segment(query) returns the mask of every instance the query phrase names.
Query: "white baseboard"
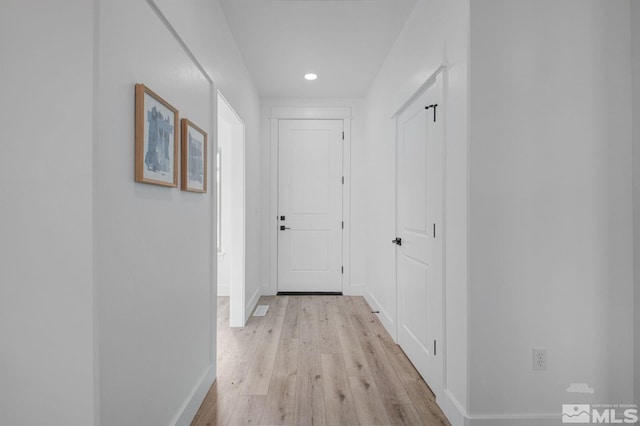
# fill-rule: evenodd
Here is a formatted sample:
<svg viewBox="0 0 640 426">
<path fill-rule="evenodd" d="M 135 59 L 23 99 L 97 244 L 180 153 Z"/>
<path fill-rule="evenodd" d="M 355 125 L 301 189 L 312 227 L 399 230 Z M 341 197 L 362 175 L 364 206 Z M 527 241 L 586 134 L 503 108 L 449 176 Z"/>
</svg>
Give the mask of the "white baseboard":
<svg viewBox="0 0 640 426">
<path fill-rule="evenodd" d="M 227 285 L 223 284 L 218 284 L 217 291 L 217 296 L 226 296 L 226 297 L 230 296 L 230 287 L 227 283 Z"/>
<path fill-rule="evenodd" d="M 441 397 L 437 398 L 437 403 L 440 407 L 452 426 L 558 426 L 561 422 L 561 416 L 557 414 L 493 414 L 471 415 L 466 412 L 455 396 L 448 389 L 444 389 Z"/>
<path fill-rule="evenodd" d="M 247 303 L 245 310 L 245 323 L 246 323 L 253 312 L 253 311 L 257 304 L 262 292 L 262 287 L 258 287 L 253 294 Z"/>
<path fill-rule="evenodd" d="M 443 412 L 451 424 L 453 426 L 466 426 L 468 419 L 465 411 L 457 399 L 448 389 L 444 389 L 441 395 L 436 402 Z"/>
<path fill-rule="evenodd" d="M 396 343 L 397 339 L 395 327 L 395 321 L 382 306 L 378 301 L 369 291 L 365 291 L 363 295 L 365 299 L 372 309 L 380 312 L 378 316 L 383 325 L 387 331 L 391 336 Z"/>
<path fill-rule="evenodd" d="M 189 426 L 196 414 L 203 401 L 214 382 L 216 377 L 216 373 L 214 368 L 211 365 L 207 370 L 197 386 L 194 389 L 183 405 L 176 418 L 171 424 L 178 426 Z"/>
<path fill-rule="evenodd" d="M 493 415 L 471 416 L 470 418 L 466 418 L 465 426 L 558 426 L 562 421 L 560 415 L 554 414 L 553 415 L 535 414 L 522 414 L 518 415 Z"/>
</svg>

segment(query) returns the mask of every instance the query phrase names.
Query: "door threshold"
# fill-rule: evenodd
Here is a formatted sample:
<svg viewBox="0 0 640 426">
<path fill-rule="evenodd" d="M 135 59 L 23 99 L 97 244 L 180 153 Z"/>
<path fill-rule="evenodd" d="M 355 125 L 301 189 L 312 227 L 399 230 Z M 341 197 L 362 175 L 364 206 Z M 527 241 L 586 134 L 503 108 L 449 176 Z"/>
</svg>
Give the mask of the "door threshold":
<svg viewBox="0 0 640 426">
<path fill-rule="evenodd" d="M 279 296 L 341 296 L 344 294 L 341 292 L 298 292 L 284 291 L 280 292 L 281 291 L 277 292 L 278 297 Z"/>
</svg>

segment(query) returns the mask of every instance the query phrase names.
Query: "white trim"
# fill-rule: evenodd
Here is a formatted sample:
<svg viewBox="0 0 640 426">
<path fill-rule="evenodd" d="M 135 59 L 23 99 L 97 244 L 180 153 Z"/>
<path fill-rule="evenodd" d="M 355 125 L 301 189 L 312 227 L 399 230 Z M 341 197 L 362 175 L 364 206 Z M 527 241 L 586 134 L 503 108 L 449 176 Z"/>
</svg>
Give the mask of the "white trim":
<svg viewBox="0 0 640 426">
<path fill-rule="evenodd" d="M 406 108 L 404 106 L 391 118 L 395 121 L 394 130 L 393 158 L 394 176 L 395 180 L 394 185 L 394 206 L 393 210 L 394 230 L 395 238 L 398 237 L 398 180 L 398 129 L 399 127 L 397 115 Z M 398 283 L 398 250 L 395 248 L 393 257 L 394 265 L 394 281 L 395 287 L 394 291 L 395 297 L 395 317 L 392 322 L 392 327 L 388 330 L 397 344 L 399 344 L 398 337 L 399 332 L 397 323 L 399 315 L 398 310 L 400 302 Z M 415 95 L 410 98 L 414 99 Z"/>
<path fill-rule="evenodd" d="M 350 252 L 351 248 L 351 137 L 351 107 L 286 107 L 272 106 L 269 114 L 270 128 L 270 181 L 269 236 L 270 258 L 269 264 L 270 270 L 269 274 L 270 282 L 267 286 L 262 287 L 263 294 L 277 294 L 277 286 L 278 278 L 277 274 L 278 262 L 277 258 L 278 252 L 277 238 L 278 220 L 278 127 L 280 119 L 332 119 L 343 120 L 344 139 L 343 146 L 343 174 L 345 181 L 343 188 L 343 207 L 342 216 L 345 223 L 343 232 L 342 265 L 345 271 L 342 277 L 342 290 L 343 294 L 361 293 L 363 291 L 354 290 L 351 286 Z"/>
<path fill-rule="evenodd" d="M 245 324 L 253 312 L 258 302 L 261 295 L 261 287 L 258 287 L 255 291 L 251 298 L 249 300 L 246 305 L 245 312 L 246 313 L 245 318 Z"/>
<path fill-rule="evenodd" d="M 317 107 L 311 106 L 289 107 L 274 106 L 270 108 L 270 119 L 352 119 L 352 114 L 351 107 L 327 107 L 321 106 Z"/>
<path fill-rule="evenodd" d="M 209 365 L 213 367 L 213 373 L 215 377 L 215 368 L 217 356 L 217 276 L 218 268 L 217 255 L 214 255 L 209 266 L 209 291 L 210 295 L 209 306 Z M 209 90 L 209 100 L 211 111 L 209 119 L 210 130 L 211 134 L 210 141 L 212 148 L 207 161 L 212 161 L 214 148 L 217 151 L 218 143 L 218 138 L 217 131 L 218 127 L 217 116 L 217 90 L 214 83 L 211 83 Z M 216 197 L 211 193 L 210 200 L 211 221 L 212 220 L 211 229 L 215 231 L 217 220 Z M 211 254 L 217 253 L 217 238 L 210 234 L 210 246 Z M 213 176 L 211 172 L 208 175 L 208 184 L 210 188 L 214 188 L 213 181 Z"/>
<path fill-rule="evenodd" d="M 449 389 L 444 389 L 442 396 L 437 398 L 436 402 L 440 407 L 452 426 L 557 426 L 561 421 L 561 414 L 557 413 L 536 413 L 492 414 L 482 414 L 472 415 L 467 413 L 455 396 L 451 393 Z"/>
<path fill-rule="evenodd" d="M 447 90 L 449 82 L 448 75 L 448 69 L 443 65 L 435 72 L 441 74 L 442 80 L 441 106 L 442 128 L 442 175 L 441 224 L 442 246 L 442 269 L 441 273 L 442 285 L 441 301 L 442 299 L 442 340 L 441 345 L 443 350 L 442 365 L 442 382 L 443 392 L 447 391 L 447 350 L 448 346 L 447 337 L 447 317 L 446 313 L 447 299 L 447 237 L 448 233 L 447 222 L 447 190 L 448 186 L 447 175 L 447 124 L 448 116 L 447 112 L 448 102 Z"/>
<path fill-rule="evenodd" d="M 240 123 L 244 126 L 245 126 L 245 122 L 242 118 L 235 110 L 220 90 L 218 88 L 217 93 L 220 97 L 225 103 L 229 109 Z"/>
<path fill-rule="evenodd" d="M 409 98 L 392 116 L 391 118 L 395 118 L 403 112 L 408 107 L 426 90 L 435 82 L 438 75 L 446 71 L 447 67 L 443 64 L 434 71 L 430 76 Z"/>
<path fill-rule="evenodd" d="M 445 388 L 442 393 L 442 397 L 436 398 L 436 402 L 443 412 L 451 424 L 453 426 L 462 426 L 468 424 L 468 417 L 466 412 L 458 400 L 450 391 L 451 390 Z"/>
<path fill-rule="evenodd" d="M 221 99 L 232 114 L 237 123 L 229 123 L 234 127 L 240 127 L 242 132 L 241 139 L 241 156 L 242 160 L 241 183 L 242 198 L 241 196 L 242 211 L 241 215 L 232 214 L 233 218 L 241 217 L 242 223 L 240 224 L 232 219 L 229 225 L 233 227 L 233 231 L 235 237 L 226 249 L 230 251 L 232 255 L 231 260 L 231 284 L 237 281 L 241 284 L 231 285 L 229 289 L 230 301 L 230 314 L 229 323 L 230 327 L 244 327 L 247 319 L 246 280 L 246 173 L 246 127 L 245 123 L 240 116 L 226 99 L 220 90 L 217 90 L 217 101 L 218 103 Z M 234 185 L 239 185 L 231 178 L 232 189 L 237 189 Z M 220 118 L 220 113 L 219 108 L 216 108 L 216 118 Z M 232 200 L 231 207 L 235 205 Z M 216 150 L 219 148 L 216 142 Z M 216 132 L 216 141 L 217 143 L 217 130 Z M 228 152 L 234 152 L 233 149 Z"/>
<path fill-rule="evenodd" d="M 212 385 L 215 381 L 215 369 L 213 365 L 210 365 L 196 387 L 192 391 L 187 399 L 183 404 L 176 418 L 170 424 L 178 426 L 189 426 L 193 420 L 198 410 Z"/>
<path fill-rule="evenodd" d="M 478 415 L 465 418 L 465 426 L 557 426 L 561 421 L 561 414 L 518 414 L 506 415 L 496 414 L 494 415 Z"/>
<path fill-rule="evenodd" d="M 351 222 L 352 222 L 350 205 L 351 195 L 351 118 L 345 118 L 343 121 L 343 129 L 344 133 L 342 159 L 342 174 L 344 178 L 344 183 L 342 186 L 342 218 L 344 225 L 342 231 L 342 265 L 344 269 L 342 277 L 342 293 L 346 294 L 351 292 L 351 264 L 350 260 L 351 246 Z"/>
<path fill-rule="evenodd" d="M 556 414 L 542 413 L 538 414 L 526 413 L 518 413 L 516 414 L 488 414 L 470 415 L 466 417 L 475 423 L 479 421 L 484 421 L 488 420 L 495 421 L 502 421 L 525 420 L 529 420 L 533 419 L 538 420 L 550 419 L 561 420 L 561 414 Z"/>
<path fill-rule="evenodd" d="M 220 297 L 230 297 L 230 288 L 229 284 L 222 284 L 218 283 L 217 292 L 217 296 Z"/>
<path fill-rule="evenodd" d="M 278 250 L 277 239 L 278 216 L 277 218 L 278 209 L 278 121 L 277 117 L 270 120 L 270 142 L 271 152 L 270 167 L 271 171 L 270 176 L 270 212 L 269 217 L 270 261 L 269 265 L 270 269 L 270 281 L 268 287 L 270 294 L 277 295 L 277 285 L 278 279 L 277 268 L 278 262 L 277 254 Z"/>
<path fill-rule="evenodd" d="M 383 325 L 394 341 L 397 343 L 397 336 L 395 322 L 391 315 L 386 311 L 375 297 L 370 291 L 365 291 L 364 297 L 367 302 L 372 309 L 380 312 L 378 317 Z"/>
<path fill-rule="evenodd" d="M 222 256 L 224 258 L 225 253 L 223 249 L 222 230 L 222 192 L 223 182 L 222 175 L 223 177 L 222 160 L 222 149 L 218 144 L 215 157 L 216 173 L 215 172 L 216 180 L 216 199 L 217 203 L 216 216 L 216 225 L 217 239 L 216 243 L 217 247 L 218 257 Z"/>
<path fill-rule="evenodd" d="M 442 374 L 441 379 L 442 387 L 439 389 L 433 388 L 434 393 L 439 397 L 447 388 L 447 381 L 446 368 L 447 364 L 446 293 L 446 241 L 447 237 L 446 222 L 446 196 L 447 192 L 446 181 L 446 151 L 447 147 L 446 130 L 446 111 L 447 69 L 446 65 L 441 65 L 431 75 L 417 90 L 398 110 L 392 117 L 395 121 L 394 150 L 395 164 L 395 207 L 394 211 L 396 236 L 399 236 L 398 229 L 398 152 L 398 117 L 415 103 L 420 97 L 440 79 L 442 80 L 441 94 L 439 93 L 442 122 L 441 127 L 442 146 L 441 171 L 442 180 L 441 185 L 441 222 L 440 227 L 442 256 L 441 261 L 441 286 L 442 318 L 441 341 L 442 355 L 441 360 Z M 399 318 L 401 311 L 398 278 L 398 250 L 395 252 L 395 283 L 396 311 L 394 333 L 394 340 L 398 342 L 400 322 Z"/>
<path fill-rule="evenodd" d="M 213 86 L 214 82 L 212 78 L 208 73 L 182 38 L 162 11 L 160 7 L 156 4 L 156 0 L 146 0 L 147 3 L 153 11 L 162 22 L 166 28 L 173 36 L 177 42 L 181 47 L 206 80 Z"/>
</svg>

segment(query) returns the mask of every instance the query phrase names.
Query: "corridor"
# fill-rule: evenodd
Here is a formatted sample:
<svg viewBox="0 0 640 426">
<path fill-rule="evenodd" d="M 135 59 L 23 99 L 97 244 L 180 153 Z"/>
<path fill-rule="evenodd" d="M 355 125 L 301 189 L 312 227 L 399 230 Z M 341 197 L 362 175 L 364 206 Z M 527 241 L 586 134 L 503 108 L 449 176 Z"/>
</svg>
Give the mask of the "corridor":
<svg viewBox="0 0 640 426">
<path fill-rule="evenodd" d="M 229 297 L 218 297 L 218 377 L 193 421 L 192 426 L 263 425 L 413 425 L 448 425 L 430 390 L 401 350 L 390 337 L 362 297 L 334 296 L 269 296 L 260 298 L 259 304 L 270 306 L 265 317 L 251 316 L 245 328 L 228 328 Z"/>
</svg>

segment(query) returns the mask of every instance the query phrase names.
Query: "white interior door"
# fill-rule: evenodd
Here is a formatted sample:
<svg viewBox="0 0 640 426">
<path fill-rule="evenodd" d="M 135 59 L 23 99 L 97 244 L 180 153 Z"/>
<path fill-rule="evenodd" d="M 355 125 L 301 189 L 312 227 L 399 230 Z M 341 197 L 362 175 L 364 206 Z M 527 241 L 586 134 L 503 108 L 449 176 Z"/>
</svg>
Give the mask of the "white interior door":
<svg viewBox="0 0 640 426">
<path fill-rule="evenodd" d="M 441 77 L 397 117 L 397 236 L 402 241 L 394 241 L 399 245 L 396 252 L 397 261 L 398 311 L 398 343 L 437 396 L 442 386 L 443 369 L 442 356 L 443 313 L 442 282 L 442 256 L 443 168 L 442 108 L 433 107 L 434 103 L 442 106 L 442 94 Z"/>
<path fill-rule="evenodd" d="M 297 292 L 342 292 L 342 162 L 343 120 L 280 120 L 279 124 L 278 241 L 278 291 Z"/>
</svg>

